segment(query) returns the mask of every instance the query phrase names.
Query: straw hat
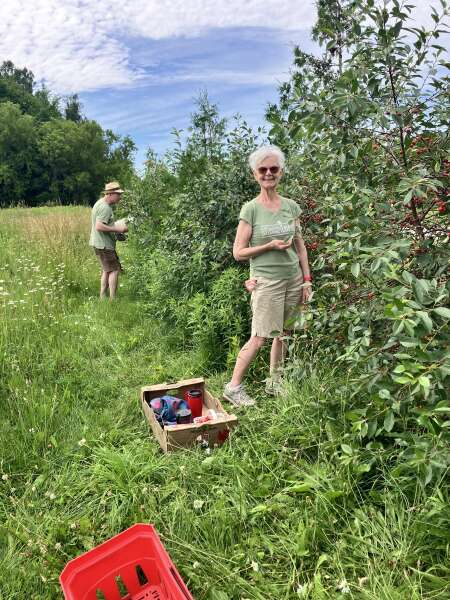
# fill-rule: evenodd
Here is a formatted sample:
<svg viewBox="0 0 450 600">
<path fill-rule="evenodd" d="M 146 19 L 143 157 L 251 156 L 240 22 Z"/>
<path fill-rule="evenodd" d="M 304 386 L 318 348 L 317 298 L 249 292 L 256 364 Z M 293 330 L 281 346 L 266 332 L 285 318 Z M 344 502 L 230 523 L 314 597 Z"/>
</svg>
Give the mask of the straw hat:
<svg viewBox="0 0 450 600">
<path fill-rule="evenodd" d="M 104 192 L 105 194 L 112 193 L 118 193 L 120 194 L 125 192 L 120 188 L 120 184 L 116 181 L 111 181 L 113 182 L 106 183 L 105 186 Z"/>
</svg>

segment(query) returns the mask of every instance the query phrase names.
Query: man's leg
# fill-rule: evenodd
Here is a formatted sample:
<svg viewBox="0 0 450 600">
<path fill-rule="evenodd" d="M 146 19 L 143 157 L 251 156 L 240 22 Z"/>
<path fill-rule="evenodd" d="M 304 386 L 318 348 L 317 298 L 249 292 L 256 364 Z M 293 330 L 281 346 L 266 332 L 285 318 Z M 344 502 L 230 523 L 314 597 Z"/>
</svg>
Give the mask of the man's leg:
<svg viewBox="0 0 450 600">
<path fill-rule="evenodd" d="M 109 285 L 108 282 L 109 276 L 109 272 L 105 271 L 102 270 L 101 279 L 100 294 L 100 298 L 102 299 L 106 297 L 106 293 Z"/>
<path fill-rule="evenodd" d="M 110 299 L 114 299 L 116 295 L 118 283 L 119 273 L 118 269 L 117 271 L 112 271 L 108 273 L 109 277 L 108 281 L 109 285 Z"/>
</svg>

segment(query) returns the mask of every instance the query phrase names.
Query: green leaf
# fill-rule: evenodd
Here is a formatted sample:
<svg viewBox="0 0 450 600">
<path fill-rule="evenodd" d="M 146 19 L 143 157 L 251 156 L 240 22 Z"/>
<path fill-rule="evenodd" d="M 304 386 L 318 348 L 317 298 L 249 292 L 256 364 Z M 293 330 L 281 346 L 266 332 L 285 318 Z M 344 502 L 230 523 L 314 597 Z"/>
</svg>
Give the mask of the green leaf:
<svg viewBox="0 0 450 600">
<path fill-rule="evenodd" d="M 359 278 L 358 277 L 360 273 L 360 263 L 358 262 L 351 264 L 351 271 L 355 278 Z"/>
<path fill-rule="evenodd" d="M 437 307 L 439 308 L 434 308 L 433 311 L 434 312 L 445 319 L 450 319 L 450 309 L 443 307 Z"/>
<path fill-rule="evenodd" d="M 384 388 L 380 390 L 379 389 L 378 395 L 380 398 L 385 399 L 390 399 L 391 396 L 390 391 Z M 403 365 L 398 365 L 402 367 L 404 371 L 404 368 Z M 395 370 L 394 372 L 396 372 Z"/>
<path fill-rule="evenodd" d="M 433 321 L 425 311 L 417 311 L 416 314 L 419 317 L 428 333 L 432 331 L 433 327 Z"/>
<path fill-rule="evenodd" d="M 429 284 L 426 280 L 420 279 L 419 279 L 413 282 L 413 289 L 419 302 L 423 303 L 425 296 L 428 292 L 430 288 Z"/>
<path fill-rule="evenodd" d="M 427 389 L 430 387 L 430 382 L 429 378 L 423 375 L 418 378 L 418 380 L 419 384 L 423 387 Z"/>
<path fill-rule="evenodd" d="M 377 429 L 377 425 L 378 423 L 376 417 L 375 419 L 368 422 L 368 428 L 367 435 L 369 438 L 373 437 Z"/>
<path fill-rule="evenodd" d="M 402 376 L 404 377 L 395 377 L 393 378 L 395 382 L 402 385 L 404 384 L 408 384 L 412 383 L 412 380 L 410 378 L 406 377 Z"/>
<path fill-rule="evenodd" d="M 432 479 L 433 473 L 431 465 L 427 464 L 424 469 L 424 474 L 423 480 L 425 485 L 427 485 Z"/>
<path fill-rule="evenodd" d="M 341 448 L 344 453 L 348 455 L 352 455 L 353 454 L 353 450 L 352 447 L 346 444 L 341 444 Z"/>
<path fill-rule="evenodd" d="M 328 561 L 329 561 L 329 555 L 325 554 L 321 554 L 319 557 L 319 558 L 316 565 L 316 570 L 324 563 Z"/>
<path fill-rule="evenodd" d="M 384 423 L 384 428 L 386 432 L 391 432 L 395 423 L 395 418 L 394 414 L 392 410 L 388 410 L 388 411 L 385 416 Z"/>
<path fill-rule="evenodd" d="M 365 473 L 370 472 L 371 468 L 371 464 L 366 463 L 362 463 L 358 465 L 356 470 L 357 470 L 358 473 Z"/>
<path fill-rule="evenodd" d="M 381 265 L 382 263 L 382 259 L 379 257 L 377 257 L 373 262 L 371 266 L 371 270 L 372 272 L 376 272 Z"/>
<path fill-rule="evenodd" d="M 293 485 L 287 488 L 285 492 L 292 493 L 305 493 L 310 491 L 314 489 L 314 484 L 310 482 L 302 482 Z"/>
<path fill-rule="evenodd" d="M 413 341 L 401 340 L 400 343 L 403 346 L 407 348 L 414 348 L 418 346 L 419 345 L 419 341 Z"/>
</svg>

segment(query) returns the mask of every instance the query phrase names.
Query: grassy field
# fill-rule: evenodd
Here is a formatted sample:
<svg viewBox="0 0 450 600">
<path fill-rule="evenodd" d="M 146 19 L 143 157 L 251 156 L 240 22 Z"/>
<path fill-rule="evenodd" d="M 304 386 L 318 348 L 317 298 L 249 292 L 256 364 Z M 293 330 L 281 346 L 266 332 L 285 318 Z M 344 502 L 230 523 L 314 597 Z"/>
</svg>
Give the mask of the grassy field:
<svg viewBox="0 0 450 600">
<path fill-rule="evenodd" d="M 237 432 L 223 448 L 209 452 L 200 449 L 164 456 L 150 435 L 137 401 L 140 385 L 199 375 L 199 356 L 176 345 L 176 332 L 164 332 L 131 294 L 124 275 L 116 303 L 97 300 L 99 269 L 87 245 L 89 209 L 69 208 L 1 210 L 0 215 L 0 439 L 0 599 L 62 599 L 57 577 L 67 561 L 137 522 L 154 522 L 177 567 L 197 600 L 329 599 L 395 600 L 449 597 L 448 543 L 445 539 L 449 500 L 438 486 L 407 500 L 395 480 L 357 482 L 347 465 L 334 459 L 331 423 L 345 413 L 344 397 L 340 414 L 330 414 L 327 408 L 330 398 L 335 397 L 343 376 L 330 367 L 316 368 L 313 375 L 300 386 L 290 385 L 281 400 L 270 400 L 259 393 L 259 408 L 242 415 Z M 211 375 L 209 386 L 219 395 L 226 374 Z"/>
</svg>

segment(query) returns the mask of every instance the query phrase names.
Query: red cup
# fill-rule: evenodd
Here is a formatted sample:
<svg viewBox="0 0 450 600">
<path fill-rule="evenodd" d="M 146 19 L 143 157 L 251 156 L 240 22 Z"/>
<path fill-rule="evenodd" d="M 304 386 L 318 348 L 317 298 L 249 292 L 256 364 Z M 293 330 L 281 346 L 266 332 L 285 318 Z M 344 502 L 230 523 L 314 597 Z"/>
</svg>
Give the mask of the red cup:
<svg viewBox="0 0 450 600">
<path fill-rule="evenodd" d="M 193 389 L 185 391 L 185 399 L 191 411 L 193 418 L 202 416 L 203 399 L 203 395 L 201 390 L 197 389 Z"/>
</svg>

